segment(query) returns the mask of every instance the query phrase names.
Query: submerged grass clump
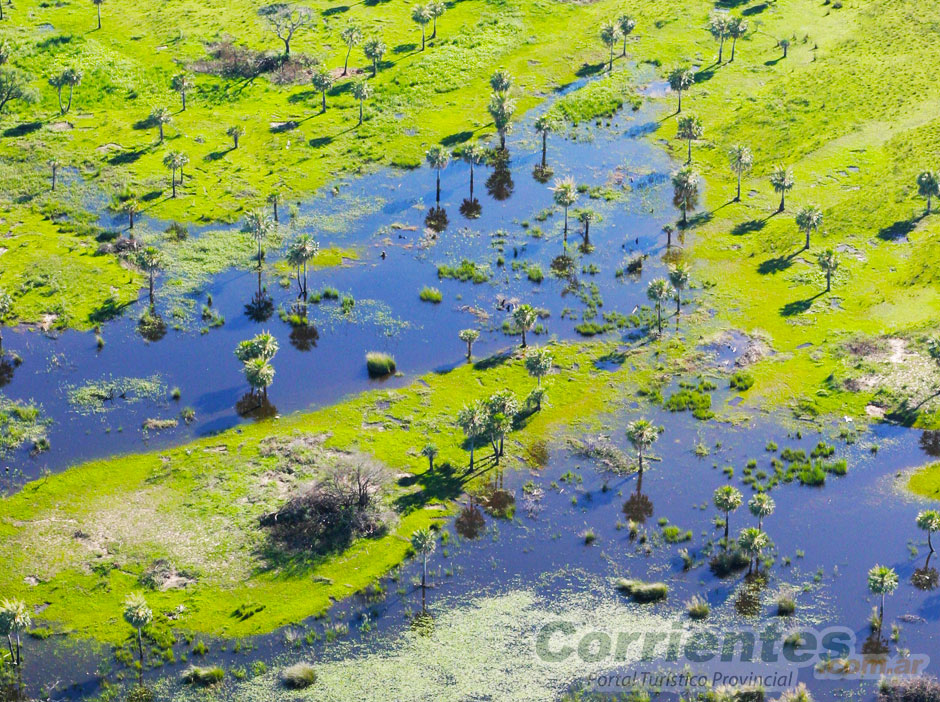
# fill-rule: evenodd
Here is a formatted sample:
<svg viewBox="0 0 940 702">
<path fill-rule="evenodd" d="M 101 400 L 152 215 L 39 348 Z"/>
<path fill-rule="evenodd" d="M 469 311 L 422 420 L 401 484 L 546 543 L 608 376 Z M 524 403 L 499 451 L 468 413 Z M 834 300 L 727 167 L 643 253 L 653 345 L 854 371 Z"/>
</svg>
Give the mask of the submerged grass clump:
<svg viewBox="0 0 940 702">
<path fill-rule="evenodd" d="M 437 304 L 442 301 L 442 294 L 440 290 L 436 288 L 426 286 L 420 291 L 419 296 L 420 300 Z"/>
<path fill-rule="evenodd" d="M 439 278 L 455 279 L 462 282 L 472 282 L 478 284 L 486 282 L 491 278 L 491 272 L 487 266 L 478 264 L 467 259 L 463 259 L 459 264 L 442 264 L 438 266 L 437 273 Z"/>
<path fill-rule="evenodd" d="M 710 607 L 707 601 L 699 595 L 695 595 L 686 603 L 686 607 L 689 617 L 695 620 L 702 620 L 707 619 L 710 613 Z"/>
<path fill-rule="evenodd" d="M 281 679 L 284 686 L 290 689 L 304 689 L 313 685 L 317 677 L 314 667 L 307 663 L 299 662 L 284 669 L 281 673 Z"/>
<path fill-rule="evenodd" d="M 111 377 L 97 381 L 92 381 L 80 386 L 71 386 L 67 388 L 68 403 L 79 412 L 88 413 L 100 413 L 109 411 L 115 408 L 119 399 L 129 403 L 145 400 L 158 401 L 166 397 L 166 387 L 160 376 L 156 374 L 146 378 L 125 377 L 117 378 Z"/>
<path fill-rule="evenodd" d="M 217 666 L 209 667 L 191 666 L 184 671 L 182 678 L 183 682 L 190 685 L 194 685 L 202 687 L 208 687 L 220 683 L 224 678 L 224 673 L 223 669 Z"/>
<path fill-rule="evenodd" d="M 666 598 L 668 594 L 668 587 L 665 583 L 659 582 L 652 582 L 648 583 L 638 579 L 619 578 L 615 584 L 616 588 L 623 593 L 630 596 L 638 603 L 652 603 Z"/>
<path fill-rule="evenodd" d="M 48 446 L 46 431 L 49 421 L 43 418 L 39 407 L 17 401 L 11 400 L 0 394 L 0 455 L 18 448 L 26 444 L 32 444 L 34 451 L 39 452 Z"/>
<path fill-rule="evenodd" d="M 382 352 L 370 352 L 366 354 L 366 363 L 369 376 L 373 378 L 379 378 L 388 376 L 396 372 L 396 363 L 394 357 L 389 354 Z"/>
</svg>

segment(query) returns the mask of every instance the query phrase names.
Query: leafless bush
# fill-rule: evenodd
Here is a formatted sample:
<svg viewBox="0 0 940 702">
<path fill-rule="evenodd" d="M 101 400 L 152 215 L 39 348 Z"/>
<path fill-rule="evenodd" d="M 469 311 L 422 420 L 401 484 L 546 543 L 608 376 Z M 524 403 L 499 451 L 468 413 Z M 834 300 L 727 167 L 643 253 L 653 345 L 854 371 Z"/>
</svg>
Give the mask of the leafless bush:
<svg viewBox="0 0 940 702">
<path fill-rule="evenodd" d="M 916 677 L 892 677 L 883 679 L 879 684 L 878 697 L 879 702 L 940 702 L 940 683 L 935 678 L 927 676 L 918 676 Z"/>
</svg>

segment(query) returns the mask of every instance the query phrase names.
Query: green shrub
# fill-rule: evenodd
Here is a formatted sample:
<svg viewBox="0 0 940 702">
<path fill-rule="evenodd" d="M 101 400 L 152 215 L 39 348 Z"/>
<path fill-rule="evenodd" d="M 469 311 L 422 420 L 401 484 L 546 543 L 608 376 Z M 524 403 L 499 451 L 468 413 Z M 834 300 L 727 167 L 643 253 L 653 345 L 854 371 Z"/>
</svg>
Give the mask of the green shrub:
<svg viewBox="0 0 940 702">
<path fill-rule="evenodd" d="M 190 666 L 183 674 L 182 678 L 184 683 L 206 687 L 214 685 L 222 681 L 224 677 L 224 672 L 219 666 L 209 667 Z"/>
<path fill-rule="evenodd" d="M 690 617 L 695 620 L 703 620 L 709 617 L 710 611 L 710 607 L 706 600 L 699 595 L 695 595 L 686 603 L 687 611 Z"/>
<path fill-rule="evenodd" d="M 370 352 L 366 354 L 366 361 L 368 373 L 370 377 L 375 378 L 385 377 L 396 372 L 396 364 L 395 360 L 391 355 L 381 352 Z"/>
<path fill-rule="evenodd" d="M 442 294 L 440 290 L 436 288 L 426 286 L 422 288 L 419 294 L 420 300 L 437 304 L 442 301 Z"/>
<path fill-rule="evenodd" d="M 755 382 L 754 378 L 750 373 L 743 371 L 738 371 L 731 376 L 730 381 L 730 387 L 741 391 L 745 391 L 751 388 Z"/>
<path fill-rule="evenodd" d="M 794 601 L 791 597 L 783 596 L 777 602 L 777 616 L 792 616 L 795 612 L 796 606 Z"/>
<path fill-rule="evenodd" d="M 528 267 L 527 272 L 527 276 L 530 281 L 537 283 L 541 283 L 544 278 L 544 274 L 540 266 L 536 264 L 533 264 Z"/>
<path fill-rule="evenodd" d="M 281 680 L 285 687 L 292 689 L 303 689 L 312 685 L 316 680 L 316 672 L 312 665 L 303 662 L 299 662 L 284 669 L 281 673 Z"/>
<path fill-rule="evenodd" d="M 641 580 L 635 579 L 620 578 L 616 582 L 616 588 L 625 594 L 631 596 L 637 603 L 649 603 L 665 599 L 668 594 L 668 587 L 665 583 L 659 582 L 647 583 Z"/>
<path fill-rule="evenodd" d="M 674 544 L 692 540 L 692 530 L 682 531 L 678 526 L 672 525 L 662 526 L 662 533 L 664 538 L 667 543 Z"/>
</svg>

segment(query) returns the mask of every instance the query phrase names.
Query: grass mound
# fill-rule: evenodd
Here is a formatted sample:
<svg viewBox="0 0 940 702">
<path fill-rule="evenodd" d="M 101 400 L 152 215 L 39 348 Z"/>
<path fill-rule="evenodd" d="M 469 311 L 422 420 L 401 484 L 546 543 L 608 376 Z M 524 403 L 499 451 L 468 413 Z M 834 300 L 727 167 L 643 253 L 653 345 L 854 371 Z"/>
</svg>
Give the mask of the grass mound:
<svg viewBox="0 0 940 702">
<path fill-rule="evenodd" d="M 281 673 L 281 680 L 284 686 L 290 689 L 304 689 L 314 684 L 317 676 L 313 666 L 303 662 L 299 662 L 284 669 Z"/>
<path fill-rule="evenodd" d="M 379 378 L 386 377 L 396 372 L 397 367 L 394 357 L 388 354 L 381 352 L 369 352 L 366 356 L 366 363 L 369 376 L 373 378 Z"/>
<path fill-rule="evenodd" d="M 665 583 L 659 582 L 654 582 L 648 583 L 638 579 L 619 578 L 615 584 L 616 588 L 623 593 L 630 596 L 638 603 L 650 603 L 662 600 L 666 598 L 668 594 L 668 587 Z"/>
<path fill-rule="evenodd" d="M 208 687 L 216 684 L 220 682 L 224 679 L 224 671 L 218 666 L 209 667 L 191 666 L 184 671 L 182 678 L 183 682 L 187 684 L 203 687 Z"/>
</svg>

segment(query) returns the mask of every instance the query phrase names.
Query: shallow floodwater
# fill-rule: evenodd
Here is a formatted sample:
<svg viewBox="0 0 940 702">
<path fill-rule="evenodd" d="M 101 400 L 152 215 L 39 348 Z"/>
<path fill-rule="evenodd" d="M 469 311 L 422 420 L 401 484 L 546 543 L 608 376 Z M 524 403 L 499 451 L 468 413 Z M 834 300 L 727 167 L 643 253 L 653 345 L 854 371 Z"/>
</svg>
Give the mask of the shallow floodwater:
<svg viewBox="0 0 940 702">
<path fill-rule="evenodd" d="M 224 430 L 246 420 L 235 408 L 248 389 L 233 351 L 238 342 L 266 329 L 278 337 L 281 349 L 275 359 L 276 378 L 268 393 L 271 415 L 332 403 L 351 393 L 377 386 L 409 384 L 419 374 L 461 363 L 466 349 L 457 331 L 474 326 L 482 331 L 473 353 L 481 357 L 515 342 L 500 329 L 513 302 L 526 302 L 548 311 L 541 339 L 574 337 L 588 298 L 601 299 L 596 322 L 607 312 L 629 314 L 646 302 L 646 283 L 665 269 L 657 255 L 666 243 L 661 227 L 673 218 L 667 194 L 671 161 L 645 137 L 658 126 L 656 109 L 647 106 L 637 112 L 623 111 L 604 126 L 586 125 L 549 138 L 547 160 L 555 175 L 545 184 L 532 177 L 541 159 L 540 141 L 532 132 L 533 114 L 520 122 L 508 144 L 510 159 L 506 168 L 476 165 L 474 192 L 480 215 L 469 220 L 460 208 L 469 195 L 469 165 L 455 159 L 441 174 L 441 207 L 446 213 L 447 227 L 435 234 L 425 221 L 435 202 L 435 173 L 426 167 L 410 171 L 388 170 L 338 183 L 336 189 L 299 206 L 303 230 L 312 234 L 322 245 L 356 249 L 360 258 L 340 267 L 309 272 L 310 292 L 329 286 L 356 299 L 351 314 L 341 314 L 339 300 L 309 305 L 315 330 L 303 334 L 279 319 L 277 308 L 288 309 L 296 299 L 296 287 L 282 288 L 270 254 L 261 281 L 275 303 L 268 320 L 250 320 L 245 310 L 260 286 L 256 272 L 237 268 L 216 277 L 194 298 L 198 310 L 211 294 L 214 309 L 226 318 L 224 326 L 206 332 L 169 330 L 159 341 L 146 342 L 136 329 L 147 296 L 120 318 L 103 325 L 104 348 L 98 350 L 94 334 L 69 331 L 53 336 L 21 328 L 7 332 L 5 346 L 24 359 L 2 391 L 9 398 L 39 403 L 50 424 L 51 450 L 31 458 L 25 450 L 3 460 L 27 477 L 92 458 L 170 444 Z M 552 209 L 552 179 L 571 176 L 579 185 L 607 187 L 617 198 L 611 202 L 582 193 L 576 206 L 594 209 L 602 218 L 590 225 L 591 252 L 581 251 L 581 224 L 569 214 L 569 276 L 552 275 L 552 262 L 565 252 L 561 209 L 539 222 L 539 214 Z M 82 411 L 68 403 L 67 389 L 113 377 L 153 378 L 163 384 L 158 399 L 132 403 L 120 398 L 102 404 L 99 412 Z M 438 280 L 437 266 L 459 264 L 464 258 L 487 267 L 492 278 L 484 283 Z M 393 354 L 403 376 L 376 382 L 368 378 L 363 356 L 373 349 Z M 143 431 L 145 419 L 176 419 L 184 406 L 195 409 L 195 422 L 160 431 Z M 635 254 L 648 254 L 642 275 L 614 275 Z M 440 305 L 418 300 L 423 286 L 437 287 L 444 295 Z M 172 324 L 163 291 L 157 288 L 157 310 Z M 542 283 L 531 282 L 526 267 L 536 263 L 544 274 Z M 102 220 L 119 227 L 124 219 L 107 213 Z M 143 220 L 155 231 L 162 231 L 167 223 Z M 179 402 L 168 399 L 174 386 L 182 390 Z"/>
</svg>

